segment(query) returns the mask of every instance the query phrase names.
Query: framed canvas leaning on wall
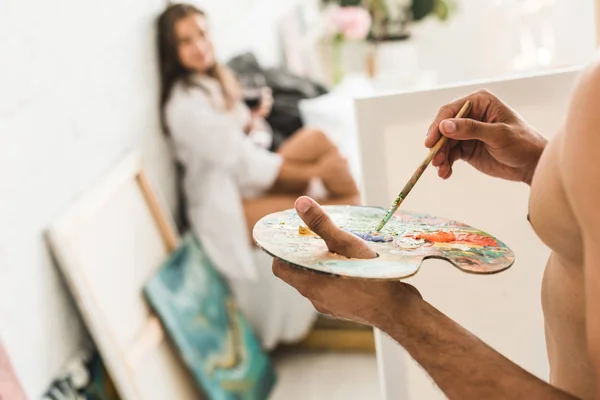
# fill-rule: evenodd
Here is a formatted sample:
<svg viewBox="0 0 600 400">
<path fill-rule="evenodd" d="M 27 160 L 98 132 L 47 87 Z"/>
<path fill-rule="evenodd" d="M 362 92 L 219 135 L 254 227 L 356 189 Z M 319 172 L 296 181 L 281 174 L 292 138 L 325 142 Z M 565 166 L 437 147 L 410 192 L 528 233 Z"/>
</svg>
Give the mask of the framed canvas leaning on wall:
<svg viewBox="0 0 600 400">
<path fill-rule="evenodd" d="M 128 157 L 68 212 L 54 223 L 47 234 L 63 274 L 122 399 L 196 399 L 201 398 L 259 400 L 268 397 L 275 383 L 275 372 L 266 353 L 246 320 L 239 310 L 226 282 L 213 267 L 196 238 L 190 234 L 180 241 L 171 218 L 152 189 L 137 153 Z M 153 307 L 147 307 L 147 298 Z"/>
<path fill-rule="evenodd" d="M 173 223 L 161 202 L 151 189 L 148 179 L 141 167 L 141 157 L 136 152 L 127 156 L 79 201 L 49 228 L 48 238 L 63 275 L 120 395 L 123 400 L 197 399 L 199 394 L 187 372 L 165 339 L 161 325 L 148 306 L 143 296 L 143 286 L 179 243 Z"/>
</svg>

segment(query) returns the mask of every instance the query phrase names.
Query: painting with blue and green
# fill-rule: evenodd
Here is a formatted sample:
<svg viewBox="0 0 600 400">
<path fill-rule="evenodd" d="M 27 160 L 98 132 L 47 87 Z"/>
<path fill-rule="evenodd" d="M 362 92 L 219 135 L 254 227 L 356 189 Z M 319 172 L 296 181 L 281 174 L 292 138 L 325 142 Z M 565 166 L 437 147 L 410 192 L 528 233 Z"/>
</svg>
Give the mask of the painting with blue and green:
<svg viewBox="0 0 600 400">
<path fill-rule="evenodd" d="M 180 246 L 145 286 L 145 295 L 160 320 L 175 349 L 193 377 L 200 390 L 211 400 L 263 400 L 268 398 L 276 382 L 276 376 L 272 363 L 246 319 L 238 308 L 227 283 L 216 270 L 197 239 L 192 235 L 187 235 Z"/>
</svg>

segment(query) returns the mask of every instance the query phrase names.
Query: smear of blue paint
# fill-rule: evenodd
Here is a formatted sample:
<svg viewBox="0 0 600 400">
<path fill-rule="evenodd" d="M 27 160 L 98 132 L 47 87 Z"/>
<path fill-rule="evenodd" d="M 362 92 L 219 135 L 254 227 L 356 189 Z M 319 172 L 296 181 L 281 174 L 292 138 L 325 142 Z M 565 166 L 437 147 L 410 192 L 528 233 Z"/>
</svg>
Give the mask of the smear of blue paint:
<svg viewBox="0 0 600 400">
<path fill-rule="evenodd" d="M 356 232 L 349 230 L 347 231 L 361 238 L 366 241 L 377 242 L 389 242 L 393 241 L 393 237 L 388 237 L 381 235 L 375 235 L 371 233 L 367 232 Z"/>
</svg>

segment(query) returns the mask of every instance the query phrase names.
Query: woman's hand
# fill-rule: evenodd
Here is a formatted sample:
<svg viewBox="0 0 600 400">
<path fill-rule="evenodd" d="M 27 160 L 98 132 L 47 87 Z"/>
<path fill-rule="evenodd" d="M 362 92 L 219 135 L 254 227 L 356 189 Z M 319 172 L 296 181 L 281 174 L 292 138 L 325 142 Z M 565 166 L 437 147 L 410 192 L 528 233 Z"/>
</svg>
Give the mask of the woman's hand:
<svg viewBox="0 0 600 400">
<path fill-rule="evenodd" d="M 272 110 L 273 102 L 272 92 L 270 88 L 264 88 L 261 95 L 261 99 L 260 106 L 256 109 L 251 111 L 253 117 L 266 118 L 269 116 Z"/>
<path fill-rule="evenodd" d="M 374 326 L 379 326 L 392 317 L 391 310 L 396 308 L 389 305 L 407 304 L 412 300 L 420 297 L 418 291 L 412 286 L 396 281 L 387 281 L 341 278 L 330 275 L 296 268 L 276 259 L 273 263 L 273 271 L 275 275 L 297 289 L 299 293 L 308 298 L 319 312 L 331 315 L 335 317 Z M 364 259 L 376 258 L 376 254 L 362 239 L 337 227 L 321 207 L 313 200 L 308 197 L 301 197 L 296 202 L 295 206 L 299 215 L 309 228 L 323 239 L 330 251 L 348 257 Z M 375 260 L 372 268 L 376 268 Z"/>
<path fill-rule="evenodd" d="M 518 114 L 492 94 L 486 91 L 478 91 L 441 108 L 429 129 L 425 143 L 428 148 L 433 147 L 442 134 L 450 139 L 431 162 L 438 168 L 438 175 L 447 180 L 451 175 L 454 162 L 460 159 L 464 160 L 480 171 L 488 175 L 514 181 L 520 181 L 530 184 L 534 172 L 540 157 L 548 141 L 526 123 Z M 458 119 L 453 118 L 468 99 L 474 104 L 468 118 Z"/>
</svg>

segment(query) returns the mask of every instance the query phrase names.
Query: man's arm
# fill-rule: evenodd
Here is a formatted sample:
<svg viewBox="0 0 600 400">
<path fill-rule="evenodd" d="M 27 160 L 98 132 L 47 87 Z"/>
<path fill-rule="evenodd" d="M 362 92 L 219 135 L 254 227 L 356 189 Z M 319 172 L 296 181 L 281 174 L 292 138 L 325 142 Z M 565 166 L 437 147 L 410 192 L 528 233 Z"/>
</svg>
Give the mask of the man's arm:
<svg viewBox="0 0 600 400">
<path fill-rule="evenodd" d="M 585 281 L 587 334 L 589 358 L 596 371 L 597 380 L 596 397 L 600 399 L 600 165 L 598 161 L 600 152 L 600 115 L 597 110 L 600 105 L 600 63 L 598 63 L 584 74 L 576 92 L 567 119 L 568 138 L 565 142 L 562 155 L 562 173 L 568 198 L 581 230 L 584 250 L 584 273 Z"/>
<path fill-rule="evenodd" d="M 395 314 L 399 320 L 389 320 L 380 327 L 406 348 L 411 355 L 432 377 L 448 397 L 464 399 L 489 398 L 515 398 L 521 395 L 526 398 L 560 399 L 573 397 L 542 382 L 499 354 L 447 317 L 422 300 L 414 297 L 411 305 L 401 304 Z M 600 63 L 585 73 L 576 89 L 566 123 L 568 131 L 561 157 L 563 179 L 570 204 L 582 229 L 585 280 L 587 333 L 589 356 L 597 376 L 596 382 L 600 382 L 600 165 L 598 161 L 600 150 L 600 68 Z M 600 386 L 597 395 L 600 400 Z"/>
<path fill-rule="evenodd" d="M 475 336 L 416 295 L 406 295 L 407 300 L 398 305 L 396 310 L 376 326 L 402 345 L 415 360 L 432 378 L 448 398 L 465 400 L 474 399 L 575 399 L 575 397 L 549 385 L 526 371 L 494 350 Z"/>
<path fill-rule="evenodd" d="M 395 314 L 398 320 L 385 323 L 380 327 L 402 345 L 411 355 L 432 377 L 448 397 L 463 399 L 492 398 L 522 398 L 560 399 L 573 397 L 542 382 L 499 354 L 447 317 L 422 300 L 415 298 L 410 306 L 399 305 Z M 562 176 L 571 206 L 581 227 L 584 249 L 584 269 L 585 277 L 587 333 L 589 356 L 597 376 L 596 382 L 600 382 L 600 166 L 599 161 L 600 147 L 600 65 L 599 63 L 584 74 L 575 91 L 566 123 L 567 135 L 561 156 Z M 600 385 L 596 397 L 600 399 Z"/>
<path fill-rule="evenodd" d="M 491 399 L 574 399 L 576 398 L 540 380 L 503 356 L 422 299 L 414 287 L 398 281 L 374 281 L 354 279 L 342 279 L 329 275 L 298 269 L 276 260 L 273 265 L 274 274 L 290 284 L 311 301 L 318 311 L 340 318 L 374 326 L 385 332 L 402 345 L 430 376 L 450 399 L 470 400 Z M 363 240 L 340 229 L 313 200 L 303 197 L 296 202 L 295 207 L 299 215 L 309 228 L 324 240 L 330 251 L 350 257 L 367 259 L 377 257 Z"/>
</svg>

